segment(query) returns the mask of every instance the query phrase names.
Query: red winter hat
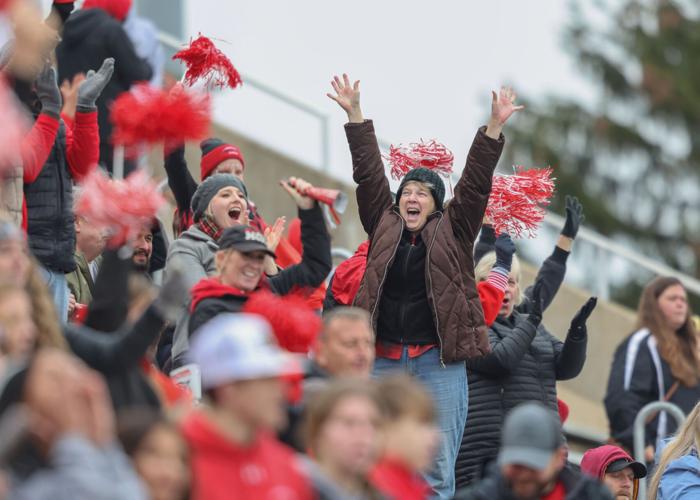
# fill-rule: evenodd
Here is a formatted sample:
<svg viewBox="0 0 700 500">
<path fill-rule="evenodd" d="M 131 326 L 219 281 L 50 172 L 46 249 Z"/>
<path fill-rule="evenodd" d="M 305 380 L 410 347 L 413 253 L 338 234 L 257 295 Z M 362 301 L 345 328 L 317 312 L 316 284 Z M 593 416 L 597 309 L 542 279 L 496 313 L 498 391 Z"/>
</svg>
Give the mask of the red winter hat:
<svg viewBox="0 0 700 500">
<path fill-rule="evenodd" d="M 200 146 L 202 153 L 200 166 L 201 172 L 201 181 L 210 175 L 219 164 L 228 159 L 237 159 L 245 166 L 244 158 L 239 148 L 236 146 L 228 144 L 217 138 L 210 138 L 201 142 Z"/>
<path fill-rule="evenodd" d="M 83 9 L 100 8 L 106 11 L 113 18 L 121 22 L 125 20 L 132 5 L 132 0 L 84 0 Z"/>
</svg>

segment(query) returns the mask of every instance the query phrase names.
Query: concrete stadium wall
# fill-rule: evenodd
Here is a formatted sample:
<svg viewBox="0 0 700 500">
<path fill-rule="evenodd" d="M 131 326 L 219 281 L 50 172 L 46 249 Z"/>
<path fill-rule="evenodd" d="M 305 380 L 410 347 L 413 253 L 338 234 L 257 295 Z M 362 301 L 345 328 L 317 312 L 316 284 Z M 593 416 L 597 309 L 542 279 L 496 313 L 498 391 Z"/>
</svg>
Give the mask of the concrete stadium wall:
<svg viewBox="0 0 700 500">
<path fill-rule="evenodd" d="M 237 134 L 215 126 L 214 135 L 239 146 L 246 160 L 245 180 L 250 196 L 255 202 L 268 222 L 272 222 L 276 216 L 286 215 L 289 221 L 295 214 L 294 204 L 278 183 L 280 179 L 292 176 L 299 176 L 318 186 L 339 188 L 347 194 L 349 203 L 341 225 L 332 232 L 334 246 L 346 248 L 353 251 L 366 236 L 359 221 L 353 186 L 342 184 L 322 173 Z M 587 362 L 580 376 L 573 380 L 560 383 L 558 389 L 561 398 L 569 404 L 571 411 L 567 427 L 596 435 L 607 435 L 608 427 L 602 402 L 605 392 L 610 365 L 615 347 L 633 330 L 634 313 L 613 303 L 600 301 L 588 324 L 589 337 Z M 545 315 L 544 321 L 551 333 L 562 339 L 566 335 L 571 318 L 589 296 L 585 291 L 564 285 Z M 187 144 L 187 161 L 194 178 L 199 179 L 200 150 L 197 144 Z M 161 153 L 157 151 L 151 155 L 150 162 L 154 167 L 155 177 L 164 178 Z M 523 287 L 531 284 L 537 268 L 524 264 L 523 269 Z M 164 221 L 169 229 L 171 221 Z"/>
</svg>

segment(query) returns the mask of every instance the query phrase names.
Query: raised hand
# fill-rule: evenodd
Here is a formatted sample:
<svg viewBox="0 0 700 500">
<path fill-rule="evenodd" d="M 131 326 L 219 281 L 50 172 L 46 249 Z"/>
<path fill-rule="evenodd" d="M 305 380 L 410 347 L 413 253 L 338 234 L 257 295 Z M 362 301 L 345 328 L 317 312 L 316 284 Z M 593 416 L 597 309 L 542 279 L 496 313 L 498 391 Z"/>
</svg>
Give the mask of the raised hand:
<svg viewBox="0 0 700 500">
<path fill-rule="evenodd" d="M 516 95 L 510 88 L 502 87 L 498 94 L 492 90 L 492 95 L 491 116 L 487 128 L 486 134 L 491 138 L 498 139 L 504 125 L 513 113 L 523 110 L 525 106 L 519 105 L 515 105 Z"/>
<path fill-rule="evenodd" d="M 536 327 L 541 323 L 543 311 L 542 286 L 542 281 L 537 281 L 533 288 L 531 299 L 532 303 L 532 307 L 528 316 L 527 321 L 531 323 Z"/>
<path fill-rule="evenodd" d="M 106 58 L 103 62 L 100 68 L 97 72 L 90 70 L 87 74 L 85 79 L 79 87 L 78 92 L 77 110 L 83 112 L 90 112 L 97 109 L 95 103 L 110 80 L 114 70 L 114 58 Z"/>
<path fill-rule="evenodd" d="M 300 209 L 310 209 L 314 207 L 315 201 L 305 194 L 312 185 L 302 179 L 294 177 L 292 177 L 287 180 L 279 181 L 282 186 L 292 198 Z"/>
<path fill-rule="evenodd" d="M 335 95 L 328 93 L 326 95 L 337 103 L 347 113 L 349 122 L 354 123 L 361 123 L 364 121 L 360 106 L 360 99 L 359 80 L 355 81 L 352 85 L 347 74 L 342 74 L 342 81 L 338 76 L 334 76 L 334 78 L 331 82 Z"/>
<path fill-rule="evenodd" d="M 56 70 L 47 62 L 35 80 L 36 91 L 42 106 L 42 112 L 51 114 L 58 117 L 61 110 L 61 106 L 62 102 L 61 95 L 57 82 Z"/>
<path fill-rule="evenodd" d="M 501 233 L 496 240 L 495 244 L 496 262 L 496 267 L 500 267 L 509 272 L 511 268 L 513 256 L 516 250 L 515 245 L 510 237 L 507 233 Z"/>
<path fill-rule="evenodd" d="M 583 338 L 587 333 L 586 323 L 597 304 L 597 297 L 590 297 L 587 301 L 575 315 L 572 320 L 570 326 L 569 335 L 575 338 Z"/>
<path fill-rule="evenodd" d="M 575 239 L 581 224 L 584 222 L 585 218 L 582 205 L 576 197 L 566 195 L 565 201 L 566 211 L 566 218 L 564 226 L 561 231 L 561 235 L 571 239 Z"/>
<path fill-rule="evenodd" d="M 279 217 L 272 226 L 268 226 L 264 231 L 264 235 L 266 239 L 268 248 L 274 252 L 276 249 L 279 243 L 285 228 L 286 221 L 286 217 Z"/>
</svg>

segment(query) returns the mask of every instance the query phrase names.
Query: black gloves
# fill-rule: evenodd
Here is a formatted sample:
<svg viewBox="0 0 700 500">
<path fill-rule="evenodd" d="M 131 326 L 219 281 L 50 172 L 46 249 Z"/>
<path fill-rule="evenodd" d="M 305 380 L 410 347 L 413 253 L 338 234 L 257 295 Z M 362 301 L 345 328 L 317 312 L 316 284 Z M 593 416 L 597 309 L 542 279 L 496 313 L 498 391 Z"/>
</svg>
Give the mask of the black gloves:
<svg viewBox="0 0 700 500">
<path fill-rule="evenodd" d="M 495 246 L 496 262 L 495 267 L 499 267 L 509 272 L 511 268 L 513 256 L 516 250 L 514 243 L 508 234 L 504 233 L 496 238 Z"/>
<path fill-rule="evenodd" d="M 561 235 L 573 239 L 576 237 L 580 226 L 585 219 L 583 212 L 583 207 L 576 197 L 566 195 L 565 201 L 566 209 L 566 220 L 563 228 L 561 231 Z"/>
<path fill-rule="evenodd" d="M 540 325 L 542 319 L 543 309 L 542 289 L 542 285 L 541 281 L 537 281 L 533 288 L 531 299 L 532 303 L 532 307 L 528 316 L 526 320 L 536 327 Z"/>
<path fill-rule="evenodd" d="M 586 337 L 587 331 L 586 323 L 597 304 L 597 297 L 590 297 L 587 301 L 575 315 L 572 320 L 571 323 L 567 338 L 571 338 L 574 340 L 581 340 Z"/>
</svg>

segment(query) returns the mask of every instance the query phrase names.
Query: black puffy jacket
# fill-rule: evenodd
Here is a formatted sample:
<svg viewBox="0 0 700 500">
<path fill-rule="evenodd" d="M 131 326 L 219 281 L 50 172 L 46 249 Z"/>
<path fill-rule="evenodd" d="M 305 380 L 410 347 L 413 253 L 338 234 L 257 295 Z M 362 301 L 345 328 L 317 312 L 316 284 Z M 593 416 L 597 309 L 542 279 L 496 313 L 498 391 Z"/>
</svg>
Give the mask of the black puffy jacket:
<svg viewBox="0 0 700 500">
<path fill-rule="evenodd" d="M 61 121 L 53 147 L 37 178 L 30 184 L 24 184 L 24 190 L 27 212 L 27 227 L 28 243 L 33 254 L 46 269 L 56 272 L 70 273 L 76 269 L 74 254 L 76 237 L 75 233 L 73 209 L 73 184 L 66 158 L 66 135 L 65 124 Z"/>
<path fill-rule="evenodd" d="M 457 486 L 463 486 L 480 477 L 485 466 L 496 457 L 500 443 L 500 433 L 505 416 L 516 406 L 524 402 L 537 401 L 557 412 L 556 381 L 574 378 L 580 373 L 585 361 L 587 337 L 576 339 L 569 335 L 564 343 L 554 337 L 541 325 L 536 329 L 526 320 L 526 316 L 516 312 L 508 318 L 498 318 L 489 331 L 489 340 L 492 347 L 492 353 L 477 360 L 468 360 L 469 401 L 468 418 L 456 465 Z"/>
</svg>

